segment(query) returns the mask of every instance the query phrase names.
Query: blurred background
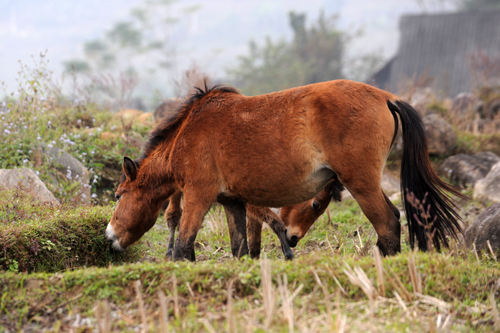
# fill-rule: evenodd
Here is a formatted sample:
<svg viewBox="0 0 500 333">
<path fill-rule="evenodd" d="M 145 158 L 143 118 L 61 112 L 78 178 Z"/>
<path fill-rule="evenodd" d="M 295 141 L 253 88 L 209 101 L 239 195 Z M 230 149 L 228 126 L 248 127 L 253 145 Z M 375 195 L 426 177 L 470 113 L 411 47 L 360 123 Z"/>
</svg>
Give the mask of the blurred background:
<svg viewBox="0 0 500 333">
<path fill-rule="evenodd" d="M 230 83 L 241 89 L 243 93 L 253 95 L 320 81 L 343 78 L 373 83 L 374 75 L 380 86 L 394 90 L 405 80 L 415 80 L 431 69 L 429 64 L 439 62 L 439 56 L 447 58 L 449 52 L 460 55 L 467 72 L 461 76 L 470 75 L 468 59 L 476 52 L 500 51 L 500 40 L 490 40 L 496 45 L 468 45 L 458 51 L 452 41 L 445 51 L 439 38 L 453 39 L 468 18 L 452 19 L 456 14 L 500 7 L 498 0 L 391 0 L 383 1 L 353 0 L 266 1 L 262 0 L 118 0 L 74 2 L 59 0 L 2 0 L 0 6 L 0 79 L 3 83 L 3 93 L 8 94 L 17 89 L 20 63 L 30 66 L 39 61 L 42 54 L 54 81 L 63 90 L 76 96 L 84 86 L 92 85 L 101 90 L 100 97 L 114 104 L 114 109 L 129 108 L 152 110 L 161 100 L 185 94 L 186 77 L 196 73 L 219 83 Z M 414 59 L 402 59 L 402 65 L 393 61 L 406 42 L 407 58 L 426 45 L 439 49 L 440 55 L 425 55 L 423 65 L 415 64 Z M 498 34 L 498 24 L 492 25 L 490 31 L 482 31 L 472 23 L 459 38 L 475 40 L 482 33 Z M 387 64 L 398 71 L 391 80 Z M 437 36 L 434 30 L 443 31 L 443 20 L 447 22 L 446 32 Z M 411 63 L 409 70 L 404 62 Z M 459 91 L 446 91 L 454 94 Z"/>
</svg>

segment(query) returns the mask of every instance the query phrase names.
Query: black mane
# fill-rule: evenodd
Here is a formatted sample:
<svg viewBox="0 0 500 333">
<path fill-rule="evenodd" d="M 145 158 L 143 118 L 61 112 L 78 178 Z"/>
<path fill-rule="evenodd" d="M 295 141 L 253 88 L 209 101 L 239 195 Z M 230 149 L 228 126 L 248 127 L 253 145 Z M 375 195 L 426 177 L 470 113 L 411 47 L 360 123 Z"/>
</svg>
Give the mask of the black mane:
<svg viewBox="0 0 500 333">
<path fill-rule="evenodd" d="M 215 85 L 210 88 L 208 88 L 205 81 L 205 89 L 195 87 L 195 92 L 177 108 L 178 109 L 169 116 L 162 119 L 160 123 L 154 127 L 149 136 L 149 138 L 139 159 L 135 161 L 138 165 L 163 141 L 172 133 L 173 133 L 187 116 L 195 104 L 209 94 L 214 92 L 231 93 L 239 94 L 239 91 L 235 88 L 222 85 Z"/>
</svg>

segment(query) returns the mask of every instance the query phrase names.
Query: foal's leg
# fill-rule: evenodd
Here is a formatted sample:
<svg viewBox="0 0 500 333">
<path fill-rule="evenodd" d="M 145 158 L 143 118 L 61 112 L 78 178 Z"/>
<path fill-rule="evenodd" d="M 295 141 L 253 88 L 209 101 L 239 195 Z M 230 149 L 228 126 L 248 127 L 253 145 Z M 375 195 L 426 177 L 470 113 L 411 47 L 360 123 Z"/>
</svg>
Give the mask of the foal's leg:
<svg viewBox="0 0 500 333">
<path fill-rule="evenodd" d="M 182 214 L 182 210 L 180 204 L 182 196 L 182 192 L 180 191 L 175 193 L 175 194 L 171 196 L 169 204 L 165 212 L 165 218 L 169 231 L 169 239 L 168 248 L 166 256 L 168 259 L 172 259 L 173 251 L 175 240 L 175 231 L 179 224 Z"/>
<path fill-rule="evenodd" d="M 258 259 L 260 255 L 261 249 L 261 243 L 262 227 L 263 221 L 257 210 L 258 207 L 251 205 L 247 204 L 247 232 L 249 252 L 252 259 Z"/>
<path fill-rule="evenodd" d="M 218 201 L 224 206 L 231 240 L 231 248 L 233 256 L 239 258 L 244 255 L 248 255 L 249 251 L 248 247 L 247 238 L 246 206 L 244 202 L 230 198 L 220 198 Z"/>
<path fill-rule="evenodd" d="M 180 260 L 187 259 L 191 261 L 195 261 L 194 247 L 194 243 L 198 232 L 201 227 L 205 214 L 207 213 L 212 203 L 212 201 L 206 198 L 200 198 L 196 196 L 196 191 L 184 190 L 184 208 L 183 210 L 179 228 L 179 234 L 176 241 L 174 249 L 173 258 L 175 260 Z"/>
<path fill-rule="evenodd" d="M 252 255 L 252 251 L 256 251 L 257 245 L 259 254 L 260 254 L 261 240 L 262 224 L 263 222 L 267 223 L 276 234 L 280 240 L 282 251 L 285 257 L 285 259 L 290 260 L 294 258 L 294 254 L 290 247 L 286 238 L 285 226 L 281 218 L 276 214 L 268 207 L 259 207 L 251 205 L 247 205 L 247 215 L 259 221 L 260 227 L 258 237 L 258 244 L 253 244 L 252 239 L 250 235 L 250 227 L 248 227 L 249 231 L 249 246 L 251 255 Z M 249 222 L 247 219 L 247 227 Z M 257 233 L 255 230 L 255 236 Z M 254 225 L 257 227 L 257 224 Z"/>
</svg>

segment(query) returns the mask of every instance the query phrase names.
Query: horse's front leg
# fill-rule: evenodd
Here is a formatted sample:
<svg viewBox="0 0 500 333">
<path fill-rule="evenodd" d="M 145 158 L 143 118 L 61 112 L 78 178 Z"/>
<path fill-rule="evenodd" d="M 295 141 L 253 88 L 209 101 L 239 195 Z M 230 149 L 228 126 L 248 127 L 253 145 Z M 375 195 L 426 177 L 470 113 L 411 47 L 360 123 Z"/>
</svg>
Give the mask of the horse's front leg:
<svg viewBox="0 0 500 333">
<path fill-rule="evenodd" d="M 179 233 L 174 247 L 173 260 L 182 260 L 186 259 L 191 261 L 195 261 L 194 249 L 194 245 L 197 234 L 202 225 L 203 219 L 213 202 L 204 198 L 200 198 L 195 195 L 190 195 L 188 191 L 184 190 L 184 201 L 182 215 L 180 220 Z"/>
<path fill-rule="evenodd" d="M 249 252 L 247 240 L 246 204 L 245 203 L 237 199 L 221 196 L 218 197 L 218 202 L 224 206 L 231 240 L 231 248 L 233 256 L 239 258 L 244 255 L 248 255 Z"/>
<path fill-rule="evenodd" d="M 180 222 L 182 214 L 181 204 L 182 192 L 180 191 L 173 194 L 171 198 L 168 206 L 165 212 L 165 217 L 166 221 L 169 231 L 169 237 L 168 248 L 166 256 L 168 259 L 172 259 L 174 246 L 175 242 L 175 232 Z"/>
</svg>

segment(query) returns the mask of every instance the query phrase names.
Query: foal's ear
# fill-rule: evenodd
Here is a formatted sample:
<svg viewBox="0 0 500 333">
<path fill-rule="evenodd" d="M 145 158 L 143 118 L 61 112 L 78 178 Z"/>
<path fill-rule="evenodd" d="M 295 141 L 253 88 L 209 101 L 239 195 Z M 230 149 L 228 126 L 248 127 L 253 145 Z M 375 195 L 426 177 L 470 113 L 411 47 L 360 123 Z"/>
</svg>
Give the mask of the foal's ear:
<svg viewBox="0 0 500 333">
<path fill-rule="evenodd" d="M 123 167 L 123 171 L 124 171 L 128 179 L 132 181 L 136 178 L 137 172 L 137 167 L 133 160 L 127 157 L 124 157 Z"/>
</svg>

